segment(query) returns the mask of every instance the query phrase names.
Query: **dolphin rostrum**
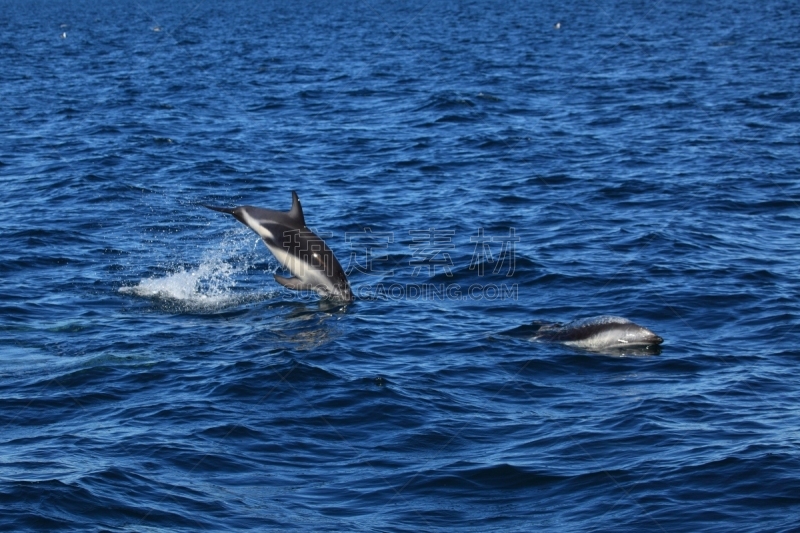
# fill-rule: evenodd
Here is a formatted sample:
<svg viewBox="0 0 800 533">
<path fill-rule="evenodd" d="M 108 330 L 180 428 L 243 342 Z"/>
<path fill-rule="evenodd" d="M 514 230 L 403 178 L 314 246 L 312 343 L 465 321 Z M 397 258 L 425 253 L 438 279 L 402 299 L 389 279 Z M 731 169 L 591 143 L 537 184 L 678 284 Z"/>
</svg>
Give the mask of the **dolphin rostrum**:
<svg viewBox="0 0 800 533">
<path fill-rule="evenodd" d="M 226 208 L 205 205 L 207 208 L 232 215 L 259 235 L 282 266 L 290 271 L 293 277 L 285 277 L 275 274 L 275 280 L 288 289 L 302 291 L 315 291 L 323 297 L 346 302 L 353 301 L 353 295 L 344 271 L 332 252 L 323 240 L 306 227 L 302 208 L 296 192 L 292 190 L 292 207 L 288 212 L 284 212 L 249 206 Z"/>
<path fill-rule="evenodd" d="M 647 353 L 648 348 L 657 353 L 659 345 L 663 342 L 663 338 L 646 328 L 638 325 L 625 318 L 614 316 L 599 316 L 572 321 L 565 325 L 559 323 L 542 325 L 532 339 L 559 342 L 568 345 L 595 351 L 630 351 L 640 353 Z"/>
</svg>

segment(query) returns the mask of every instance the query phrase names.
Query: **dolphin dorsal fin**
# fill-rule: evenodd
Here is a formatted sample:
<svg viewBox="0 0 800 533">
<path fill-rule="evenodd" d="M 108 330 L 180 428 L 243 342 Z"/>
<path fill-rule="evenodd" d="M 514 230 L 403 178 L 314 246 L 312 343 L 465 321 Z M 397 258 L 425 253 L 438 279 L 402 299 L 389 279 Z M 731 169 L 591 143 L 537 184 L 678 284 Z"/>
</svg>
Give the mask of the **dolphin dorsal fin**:
<svg viewBox="0 0 800 533">
<path fill-rule="evenodd" d="M 302 209 L 297 193 L 294 191 L 292 191 L 292 206 L 288 214 L 288 216 L 298 221 L 299 225 L 303 227 L 306 226 Z"/>
</svg>

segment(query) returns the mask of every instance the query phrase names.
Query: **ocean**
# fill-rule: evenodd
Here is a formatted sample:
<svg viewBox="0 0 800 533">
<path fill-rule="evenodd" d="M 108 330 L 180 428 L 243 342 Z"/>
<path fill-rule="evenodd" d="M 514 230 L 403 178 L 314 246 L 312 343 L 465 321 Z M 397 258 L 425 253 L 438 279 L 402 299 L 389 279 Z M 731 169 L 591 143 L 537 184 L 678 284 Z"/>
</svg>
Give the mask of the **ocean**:
<svg viewBox="0 0 800 533">
<path fill-rule="evenodd" d="M 7 531 L 695 531 L 800 531 L 800 4 L 789 0 L 504 2 L 440 0 L 329 2 L 0 0 L 0 530 Z M 347 272 L 356 299 L 349 306 L 286 290 L 272 276 L 285 273 L 255 233 L 231 217 L 202 207 L 250 205 L 287 212 L 297 191 L 309 226 L 325 240 Z M 624 316 L 665 338 L 659 352 L 612 355 L 532 339 L 541 322 L 564 322 L 599 315 Z"/>
</svg>

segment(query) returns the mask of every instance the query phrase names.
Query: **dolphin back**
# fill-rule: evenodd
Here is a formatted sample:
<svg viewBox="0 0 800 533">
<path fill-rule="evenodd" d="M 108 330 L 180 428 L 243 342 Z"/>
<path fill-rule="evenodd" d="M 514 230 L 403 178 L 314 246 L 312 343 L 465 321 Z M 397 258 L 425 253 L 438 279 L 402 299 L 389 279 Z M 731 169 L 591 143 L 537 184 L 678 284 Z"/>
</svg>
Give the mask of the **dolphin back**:
<svg viewBox="0 0 800 533">
<path fill-rule="evenodd" d="M 532 339 L 557 342 L 592 350 L 601 350 L 657 346 L 663 342 L 663 338 L 657 335 L 650 330 L 622 317 L 610 316 L 599 316 L 574 321 L 565 325 L 559 324 L 543 324 Z"/>
</svg>

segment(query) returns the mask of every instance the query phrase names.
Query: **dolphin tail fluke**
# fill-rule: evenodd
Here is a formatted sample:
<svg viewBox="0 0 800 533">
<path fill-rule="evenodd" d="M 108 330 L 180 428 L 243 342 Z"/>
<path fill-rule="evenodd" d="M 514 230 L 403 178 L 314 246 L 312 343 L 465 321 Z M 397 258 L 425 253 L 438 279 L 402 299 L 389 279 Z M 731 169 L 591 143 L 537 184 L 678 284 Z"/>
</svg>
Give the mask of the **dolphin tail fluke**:
<svg viewBox="0 0 800 533">
<path fill-rule="evenodd" d="M 203 204 L 202 204 L 204 208 L 205 207 L 211 210 L 212 210 L 228 214 L 235 216 L 235 209 L 233 208 L 229 208 L 214 206 Z"/>
</svg>

